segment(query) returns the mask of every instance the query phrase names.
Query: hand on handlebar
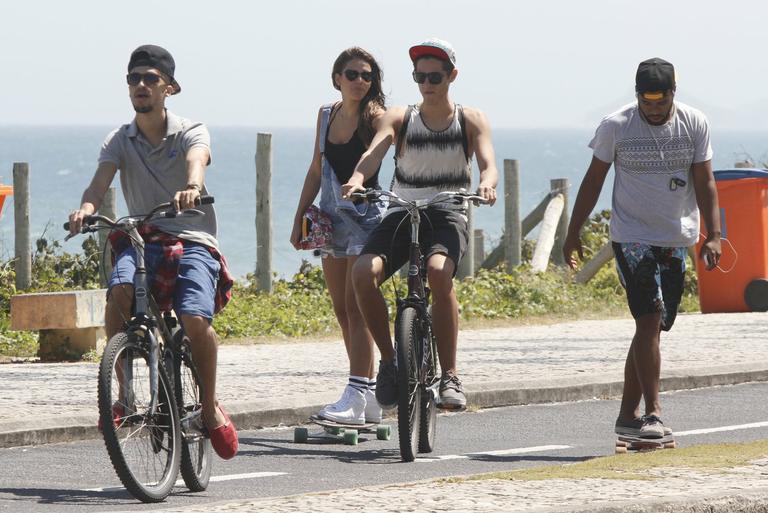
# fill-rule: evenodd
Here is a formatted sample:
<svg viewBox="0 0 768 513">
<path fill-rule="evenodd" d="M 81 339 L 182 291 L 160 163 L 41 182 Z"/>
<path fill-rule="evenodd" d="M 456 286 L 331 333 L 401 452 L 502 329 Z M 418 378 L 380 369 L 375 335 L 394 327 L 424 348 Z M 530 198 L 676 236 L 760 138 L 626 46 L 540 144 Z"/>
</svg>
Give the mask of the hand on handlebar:
<svg viewBox="0 0 768 513">
<path fill-rule="evenodd" d="M 92 214 L 82 209 L 78 209 L 70 212 L 69 219 L 68 228 L 64 228 L 69 230 L 71 236 L 73 236 L 81 233 L 83 225 L 85 222 L 85 220 Z"/>
<path fill-rule="evenodd" d="M 194 188 L 188 188 L 188 189 L 177 191 L 174 196 L 172 203 L 174 208 L 177 212 L 183 210 L 192 208 L 197 205 L 196 201 L 201 195 L 200 189 Z"/>
<path fill-rule="evenodd" d="M 353 193 L 358 192 L 364 192 L 365 189 L 362 184 L 360 184 L 353 182 L 347 182 L 341 186 L 342 198 L 345 199 L 351 199 Z"/>
<path fill-rule="evenodd" d="M 496 191 L 494 187 L 480 185 L 476 191 L 476 195 L 483 197 L 486 203 L 490 206 L 494 205 L 497 199 L 496 195 Z"/>
</svg>

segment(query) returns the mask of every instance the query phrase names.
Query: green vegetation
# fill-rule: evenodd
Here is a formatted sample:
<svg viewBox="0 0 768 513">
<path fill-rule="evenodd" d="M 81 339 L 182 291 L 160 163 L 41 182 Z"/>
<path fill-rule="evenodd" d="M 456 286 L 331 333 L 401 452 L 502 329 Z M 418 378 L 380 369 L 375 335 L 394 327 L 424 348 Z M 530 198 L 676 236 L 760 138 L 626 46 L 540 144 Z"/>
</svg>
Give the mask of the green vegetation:
<svg viewBox="0 0 768 513">
<path fill-rule="evenodd" d="M 768 454 L 768 439 L 753 442 L 710 445 L 702 445 L 671 450 L 659 450 L 651 452 L 595 458 L 576 464 L 547 466 L 524 470 L 484 474 L 465 478 L 469 480 L 496 479 L 513 480 L 576 479 L 594 478 L 599 479 L 649 480 L 656 478 L 647 471 L 656 468 L 688 468 L 708 472 L 721 472 L 725 469 L 746 466 L 749 462 L 765 458 Z M 464 479 L 453 479 L 454 482 Z"/>
<path fill-rule="evenodd" d="M 627 315 L 625 296 L 613 266 L 606 264 L 586 286 L 572 284 L 572 271 L 553 266 L 545 273 L 535 275 L 526 262 L 509 275 L 499 269 L 479 271 L 476 276 L 456 283 L 462 320 L 466 327 L 481 322 L 528 322 Z M 270 295 L 258 291 L 252 275 L 235 285 L 232 302 L 215 318 L 215 328 L 224 341 L 248 338 L 258 341 L 300 337 L 326 338 L 340 334 L 321 269 L 305 262 L 292 280 L 277 280 Z M 84 254 L 73 255 L 62 252 L 59 243 L 39 239 L 33 261 L 33 291 L 55 291 L 76 288 L 94 288 L 98 286 L 98 262 L 100 254 L 94 239 L 90 238 L 83 243 Z M 36 351 L 36 334 L 9 331 L 9 297 L 15 293 L 13 264 L 0 267 L 0 356 L 33 356 Z M 584 229 L 584 256 L 587 261 L 608 241 L 609 211 L 594 214 Z M 681 311 L 695 311 L 699 309 L 695 273 L 689 271 Z M 383 289 L 393 317 L 395 288 L 404 293 L 405 283 L 395 276 Z M 534 244 L 526 240 L 523 259 L 529 261 Z"/>
</svg>

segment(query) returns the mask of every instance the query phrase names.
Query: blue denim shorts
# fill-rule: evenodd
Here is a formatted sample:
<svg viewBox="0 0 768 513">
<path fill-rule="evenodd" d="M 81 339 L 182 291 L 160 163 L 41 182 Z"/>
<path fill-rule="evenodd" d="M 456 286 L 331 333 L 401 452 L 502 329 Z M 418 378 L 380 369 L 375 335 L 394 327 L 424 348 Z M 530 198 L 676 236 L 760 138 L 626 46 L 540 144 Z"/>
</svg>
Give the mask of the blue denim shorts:
<svg viewBox="0 0 768 513">
<path fill-rule="evenodd" d="M 215 303 L 215 295 L 220 267 L 220 263 L 213 257 L 205 246 L 189 241 L 183 241 L 184 252 L 179 262 L 178 273 L 175 287 L 173 305 L 177 315 L 190 315 L 203 317 L 209 320 L 213 319 Z M 108 297 L 113 286 L 120 284 L 132 284 L 136 269 L 136 255 L 134 247 L 130 247 L 117 257 L 108 286 Z M 162 258 L 162 248 L 160 244 L 145 244 L 145 263 L 148 274 L 148 280 L 151 286 L 155 270 Z"/>
<path fill-rule="evenodd" d="M 376 226 L 378 226 L 381 220 L 381 214 L 353 219 L 344 219 L 337 212 L 329 214 L 333 224 L 333 228 L 330 244 L 320 250 L 323 257 L 332 256 L 330 257 L 341 258 L 349 256 L 359 256 L 368 239 L 370 234 Z M 353 222 L 357 227 L 350 226 Z"/>
</svg>

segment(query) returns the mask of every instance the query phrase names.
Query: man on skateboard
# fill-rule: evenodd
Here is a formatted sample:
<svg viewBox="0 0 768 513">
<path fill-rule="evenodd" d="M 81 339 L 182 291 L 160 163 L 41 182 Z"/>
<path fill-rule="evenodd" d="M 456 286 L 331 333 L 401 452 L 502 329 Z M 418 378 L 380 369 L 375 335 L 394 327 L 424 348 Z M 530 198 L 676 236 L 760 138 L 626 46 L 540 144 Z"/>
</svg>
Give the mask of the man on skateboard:
<svg viewBox="0 0 768 513">
<path fill-rule="evenodd" d="M 579 189 L 563 250 L 566 262 L 574 269 L 577 264 L 573 252 L 583 258 L 579 231 L 596 204 L 608 171 L 613 163 L 615 170 L 610 231 L 619 277 L 626 290 L 630 310 L 635 320 L 636 329 L 625 363 L 623 397 L 615 428 L 616 434 L 646 438 L 660 438 L 671 435 L 671 430 L 664 427 L 660 417 L 659 385 L 660 375 L 660 332 L 672 329 L 683 290 L 686 249 L 695 244 L 699 236 L 699 211 L 703 219 L 705 240 L 699 255 L 709 271 L 716 266 L 721 256 L 719 211 L 716 188 L 711 166 L 712 151 L 710 145 L 709 122 L 701 112 L 675 100 L 676 84 L 673 64 L 656 58 L 641 62 L 636 73 L 636 101 L 603 118 L 589 146 L 593 149 L 593 158 Z M 640 414 L 640 397 L 645 402 L 645 415 Z"/>
</svg>

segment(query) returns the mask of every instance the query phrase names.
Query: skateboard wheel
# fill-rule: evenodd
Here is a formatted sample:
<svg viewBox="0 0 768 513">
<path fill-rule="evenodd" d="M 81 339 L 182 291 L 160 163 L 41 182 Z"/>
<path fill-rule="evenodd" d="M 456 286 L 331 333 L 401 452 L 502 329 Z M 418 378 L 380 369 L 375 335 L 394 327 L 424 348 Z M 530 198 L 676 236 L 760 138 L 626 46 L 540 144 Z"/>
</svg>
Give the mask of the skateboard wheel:
<svg viewBox="0 0 768 513">
<path fill-rule="evenodd" d="M 672 449 L 676 448 L 676 442 L 674 441 L 670 441 L 672 442 L 667 442 L 663 444 L 663 447 L 666 449 Z"/>
<path fill-rule="evenodd" d="M 294 443 L 306 443 L 308 439 L 308 429 L 303 427 L 298 427 L 294 429 Z"/>
<path fill-rule="evenodd" d="M 378 425 L 376 431 L 378 441 L 379 440 L 389 440 L 391 435 L 391 425 Z"/>
<path fill-rule="evenodd" d="M 344 431 L 343 436 L 344 443 L 347 445 L 358 445 L 358 431 L 353 429 Z"/>
<path fill-rule="evenodd" d="M 626 446 L 621 445 L 617 445 L 615 449 L 615 454 L 624 454 L 628 452 L 628 450 Z"/>
</svg>

